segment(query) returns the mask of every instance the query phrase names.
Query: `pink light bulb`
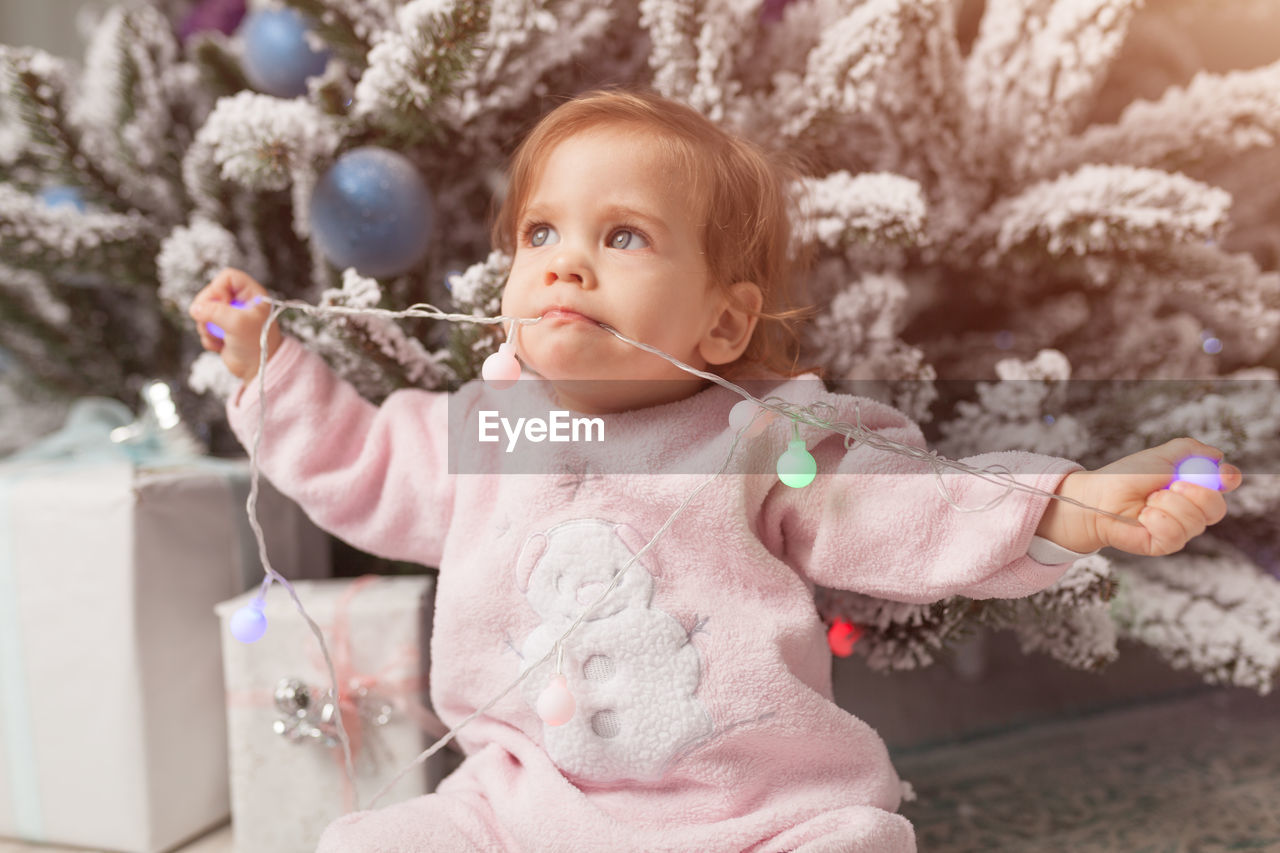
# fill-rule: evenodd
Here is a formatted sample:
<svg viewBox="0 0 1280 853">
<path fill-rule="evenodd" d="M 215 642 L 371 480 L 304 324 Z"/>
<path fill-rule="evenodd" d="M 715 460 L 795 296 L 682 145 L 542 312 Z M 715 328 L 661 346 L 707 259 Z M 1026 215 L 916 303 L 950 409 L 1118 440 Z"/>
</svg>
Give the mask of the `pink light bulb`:
<svg viewBox="0 0 1280 853">
<path fill-rule="evenodd" d="M 743 400 L 733 406 L 730 412 L 729 419 L 730 428 L 737 432 L 750 425 L 744 434 L 744 438 L 753 438 L 761 434 L 776 418 L 776 413 L 770 410 L 762 408 L 750 400 Z"/>
<path fill-rule="evenodd" d="M 574 715 L 576 708 L 576 701 L 567 686 L 567 681 L 564 675 L 558 674 L 553 676 L 550 683 L 542 692 L 537 700 L 536 709 L 539 716 L 548 726 L 559 726 L 568 722 Z"/>
<path fill-rule="evenodd" d="M 521 373 L 521 367 L 515 356 L 513 343 L 508 341 L 500 344 L 499 349 L 486 358 L 483 364 L 481 373 L 484 380 L 488 386 L 497 390 L 502 390 L 511 386 L 519 380 Z"/>
</svg>

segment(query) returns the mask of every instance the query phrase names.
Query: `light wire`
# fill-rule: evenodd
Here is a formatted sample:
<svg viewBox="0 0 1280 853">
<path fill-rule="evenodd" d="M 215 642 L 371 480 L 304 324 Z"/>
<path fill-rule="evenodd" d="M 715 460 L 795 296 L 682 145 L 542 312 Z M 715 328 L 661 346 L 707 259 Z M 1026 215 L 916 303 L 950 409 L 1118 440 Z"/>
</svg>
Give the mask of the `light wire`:
<svg viewBox="0 0 1280 853">
<path fill-rule="evenodd" d="M 932 468 L 940 495 L 960 512 L 986 511 L 999 503 L 1014 489 L 1064 501 L 1136 526 L 1138 521 L 1069 498 L 1019 483 L 1003 465 L 980 469 L 940 457 L 936 453 L 889 439 L 862 426 L 859 402 L 855 401 L 855 424 L 827 421 L 816 416 L 815 410 L 835 410 L 823 401 L 803 407 L 775 397 L 758 398 L 725 378 L 693 367 L 649 345 L 630 338 L 610 326 L 599 322 L 598 326 L 628 344 L 662 358 L 686 372 L 722 386 L 761 407 L 753 415 L 752 422 L 767 410 L 791 419 L 796 434 L 800 422 L 844 435 L 846 450 L 861 441 L 867 446 L 926 462 Z M 258 458 L 267 418 L 266 378 L 269 328 L 286 309 L 312 315 L 373 316 L 394 319 L 413 317 L 491 325 L 510 322 L 508 338 L 518 325 L 536 324 L 542 318 L 488 317 L 446 312 L 427 303 L 418 303 L 402 310 L 340 306 L 319 306 L 301 301 L 261 297 L 272 309 L 259 337 L 258 394 L 258 423 L 249 455 L 251 484 L 246 509 L 257 541 L 259 556 L 266 574 L 259 597 L 263 596 L 273 580 L 284 586 L 320 646 L 333 690 L 334 723 L 344 756 L 344 769 L 351 786 L 357 811 L 360 804 L 350 740 L 343 721 L 336 670 L 321 629 L 308 614 L 292 584 L 271 566 L 256 509 L 259 486 Z M 751 427 L 750 422 L 739 429 L 719 470 L 702 481 L 669 516 L 653 537 L 616 572 L 607 587 L 587 606 L 541 658 L 525 668 L 517 678 L 488 702 L 472 712 L 422 752 L 369 800 L 371 809 L 402 778 L 456 738 L 457 733 L 516 689 L 538 668 L 557 656 L 557 671 L 561 670 L 564 643 L 617 587 L 628 570 L 647 552 L 700 492 L 727 469 L 744 433 Z M 959 470 L 993 483 L 1005 485 L 1005 491 L 980 508 L 963 508 L 944 488 L 941 472 L 942 467 Z M 987 475 L 997 473 L 1002 468 L 1003 475 L 998 483 Z"/>
</svg>

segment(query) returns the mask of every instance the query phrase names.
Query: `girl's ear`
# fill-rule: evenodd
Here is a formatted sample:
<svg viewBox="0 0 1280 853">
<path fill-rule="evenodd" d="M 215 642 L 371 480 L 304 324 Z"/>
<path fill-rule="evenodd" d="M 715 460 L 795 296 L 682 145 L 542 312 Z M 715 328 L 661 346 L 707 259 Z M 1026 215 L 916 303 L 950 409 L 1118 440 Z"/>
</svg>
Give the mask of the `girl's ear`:
<svg viewBox="0 0 1280 853">
<path fill-rule="evenodd" d="M 708 364 L 726 364 L 735 361 L 747 347 L 757 323 L 763 301 L 761 289 L 753 282 L 741 281 L 730 285 L 728 294 L 720 297 L 719 304 L 719 313 L 714 319 L 699 346 L 699 353 Z"/>
</svg>

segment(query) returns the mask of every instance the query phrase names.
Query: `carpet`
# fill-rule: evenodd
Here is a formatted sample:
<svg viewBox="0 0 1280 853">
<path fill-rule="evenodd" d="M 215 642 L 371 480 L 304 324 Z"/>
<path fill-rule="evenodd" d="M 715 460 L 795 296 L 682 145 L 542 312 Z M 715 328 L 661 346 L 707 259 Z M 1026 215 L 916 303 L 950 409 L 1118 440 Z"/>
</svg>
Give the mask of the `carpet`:
<svg viewBox="0 0 1280 853">
<path fill-rule="evenodd" d="M 902 805 L 901 812 L 916 825 L 920 853 L 1209 853 L 1219 851 L 1280 851 L 1280 697 L 1260 697 L 1242 690 L 1206 690 L 1146 705 L 1130 707 L 894 754 L 894 761 L 903 779 L 912 783 L 919 799 Z"/>
</svg>

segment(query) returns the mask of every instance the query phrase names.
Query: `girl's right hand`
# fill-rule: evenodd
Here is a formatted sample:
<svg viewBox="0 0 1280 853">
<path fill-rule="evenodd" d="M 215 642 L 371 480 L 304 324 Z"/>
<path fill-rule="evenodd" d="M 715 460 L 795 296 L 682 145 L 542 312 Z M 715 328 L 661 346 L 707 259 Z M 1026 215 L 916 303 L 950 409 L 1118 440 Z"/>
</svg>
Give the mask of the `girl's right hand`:
<svg viewBox="0 0 1280 853">
<path fill-rule="evenodd" d="M 243 271 L 227 268 L 218 273 L 195 297 L 189 309 L 190 316 L 197 321 L 197 327 L 203 348 L 218 353 L 230 371 L 244 382 L 250 381 L 257 373 L 261 354 L 260 341 L 261 331 L 270 314 L 270 304 L 256 298 L 269 296 L 266 289 Z M 267 355 L 269 359 L 281 345 L 282 335 L 274 322 L 267 335 Z M 217 327 L 224 334 L 221 338 L 211 331 L 209 323 Z M 233 301 L 244 303 L 240 309 L 231 305 Z"/>
</svg>

